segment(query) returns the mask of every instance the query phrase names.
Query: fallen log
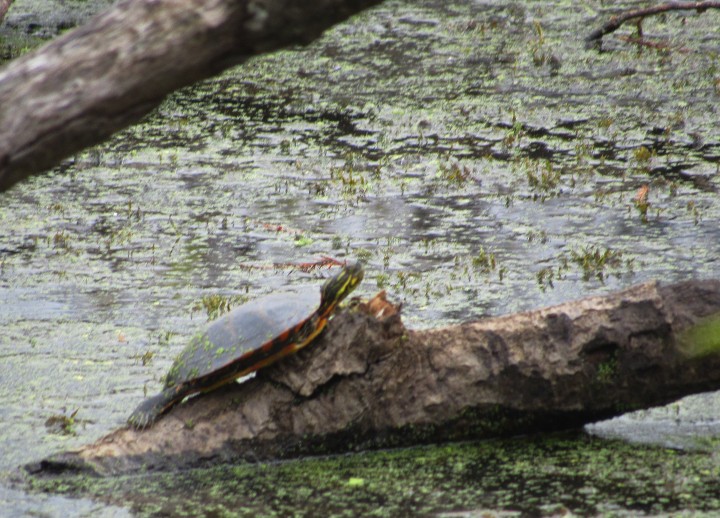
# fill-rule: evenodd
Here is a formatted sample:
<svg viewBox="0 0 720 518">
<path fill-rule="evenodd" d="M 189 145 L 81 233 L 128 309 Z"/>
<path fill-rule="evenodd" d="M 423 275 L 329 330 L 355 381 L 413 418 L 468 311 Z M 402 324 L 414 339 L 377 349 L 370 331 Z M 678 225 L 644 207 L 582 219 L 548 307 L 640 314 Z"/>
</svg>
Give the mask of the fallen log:
<svg viewBox="0 0 720 518">
<path fill-rule="evenodd" d="M 692 393 L 720 388 L 720 356 L 704 344 L 704 356 L 689 355 L 685 338 L 703 319 L 720 313 L 720 281 L 693 281 L 667 286 L 649 282 L 612 295 L 589 298 L 539 310 L 426 331 L 406 331 L 398 314 L 379 320 L 360 311 L 345 311 L 336 316 L 316 344 L 260 372 L 255 378 L 184 402 L 146 431 L 122 428 L 81 449 L 56 455 L 25 467 L 29 472 L 42 476 L 77 470 L 102 475 L 140 471 L 185 468 L 229 461 L 270 459 L 455 440 L 485 438 L 573 428 L 631 410 L 665 404 Z"/>
<path fill-rule="evenodd" d="M 114 133 L 136 122 L 153 109 L 172 91 L 216 74 L 253 56 L 297 44 L 306 44 L 320 36 L 325 29 L 382 0 L 316 0 L 300 2 L 288 0 L 122 0 L 81 27 L 55 39 L 43 47 L 12 62 L 0 72 L 0 193 L 25 177 L 42 172 L 82 149 L 102 141 Z"/>
<path fill-rule="evenodd" d="M 9 9 L 11 4 L 12 4 L 13 0 L 0 0 L 0 24 L 3 21 L 6 14 Z"/>
</svg>

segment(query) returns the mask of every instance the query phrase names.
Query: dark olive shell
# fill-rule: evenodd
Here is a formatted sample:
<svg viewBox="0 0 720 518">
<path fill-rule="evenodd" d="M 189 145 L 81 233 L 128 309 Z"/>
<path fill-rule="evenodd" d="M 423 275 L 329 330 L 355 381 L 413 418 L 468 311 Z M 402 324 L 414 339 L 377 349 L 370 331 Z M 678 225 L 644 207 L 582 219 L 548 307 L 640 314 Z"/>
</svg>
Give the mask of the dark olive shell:
<svg viewBox="0 0 720 518">
<path fill-rule="evenodd" d="M 273 293 L 243 304 L 215 321 L 203 332 L 195 335 L 176 359 L 166 377 L 165 386 L 170 387 L 180 384 L 205 385 L 213 383 L 213 377 L 217 377 L 218 384 L 224 382 L 228 371 L 241 375 L 246 369 L 250 370 L 263 360 L 263 354 L 249 354 L 259 348 L 273 346 L 273 350 L 290 347 L 303 337 L 297 334 L 304 324 L 315 315 L 320 306 L 321 292 L 318 286 L 309 286 L 291 291 Z"/>
</svg>

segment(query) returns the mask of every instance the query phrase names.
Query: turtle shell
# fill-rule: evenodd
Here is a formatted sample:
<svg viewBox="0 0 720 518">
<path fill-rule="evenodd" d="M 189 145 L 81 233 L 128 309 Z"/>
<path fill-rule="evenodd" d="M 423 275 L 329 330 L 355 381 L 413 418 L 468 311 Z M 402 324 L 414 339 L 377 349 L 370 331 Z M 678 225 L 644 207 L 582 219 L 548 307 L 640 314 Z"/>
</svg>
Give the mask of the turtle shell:
<svg viewBox="0 0 720 518">
<path fill-rule="evenodd" d="M 255 370 L 275 359 L 301 347 L 314 337 L 313 329 L 321 300 L 320 287 L 308 286 L 297 290 L 273 293 L 242 305 L 216 320 L 203 332 L 195 335 L 176 359 L 166 377 L 165 388 L 182 384 L 200 386 L 205 390 Z"/>
</svg>

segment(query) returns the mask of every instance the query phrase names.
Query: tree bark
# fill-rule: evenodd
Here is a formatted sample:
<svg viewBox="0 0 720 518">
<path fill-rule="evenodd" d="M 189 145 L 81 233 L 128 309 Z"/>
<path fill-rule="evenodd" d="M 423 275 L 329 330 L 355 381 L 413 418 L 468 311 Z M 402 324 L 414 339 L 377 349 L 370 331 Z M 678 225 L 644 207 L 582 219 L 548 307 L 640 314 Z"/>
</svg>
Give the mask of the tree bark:
<svg viewBox="0 0 720 518">
<path fill-rule="evenodd" d="M 323 30 L 382 0 L 315 0 L 300 2 L 293 0 L 121 0 L 115 6 L 91 19 L 87 24 L 12 62 L 0 74 L 0 193 L 20 180 L 58 164 L 61 159 L 103 140 L 117 131 L 134 123 L 158 105 L 169 92 L 215 74 L 252 56 L 295 44 L 305 44 L 320 36 Z"/>
<path fill-rule="evenodd" d="M 10 6 L 13 2 L 15 0 L 0 0 L 0 22 L 1 24 Z"/>
<path fill-rule="evenodd" d="M 145 431 L 124 428 L 76 451 L 59 454 L 27 467 L 31 473 L 46 475 L 75 470 L 99 474 L 194 467 L 225 461 L 271 459 L 443 441 L 485 438 L 571 428 L 633 410 L 668 403 L 688 394 L 720 388 L 720 357 L 711 347 L 702 357 L 687 355 L 686 337 L 700 320 L 720 313 L 720 281 L 693 281 L 664 287 L 649 282 L 606 297 L 595 297 L 544 309 L 443 328 L 421 331 L 406 331 L 398 314 L 380 321 L 359 311 L 342 312 L 331 322 L 326 333 L 310 348 L 259 372 L 254 379 L 187 400 Z"/>
<path fill-rule="evenodd" d="M 678 2 L 674 1 L 669 3 L 655 5 L 648 7 L 627 11 L 614 16 L 607 22 L 587 36 L 586 41 L 586 46 L 591 47 L 598 47 L 603 36 L 613 32 L 626 22 L 634 19 L 638 24 L 646 17 L 671 11 L 684 10 L 695 10 L 700 13 L 712 8 L 715 9 L 720 8 L 720 1 Z"/>
</svg>

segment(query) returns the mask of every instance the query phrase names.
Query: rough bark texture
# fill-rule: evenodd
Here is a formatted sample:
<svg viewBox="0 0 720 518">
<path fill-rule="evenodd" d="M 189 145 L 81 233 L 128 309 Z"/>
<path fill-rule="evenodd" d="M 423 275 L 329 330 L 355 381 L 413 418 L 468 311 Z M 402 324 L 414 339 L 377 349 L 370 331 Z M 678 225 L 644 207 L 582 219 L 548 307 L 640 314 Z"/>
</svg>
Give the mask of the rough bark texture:
<svg viewBox="0 0 720 518">
<path fill-rule="evenodd" d="M 0 191 L 6 190 L 19 180 L 57 164 L 64 157 L 103 140 L 115 132 L 135 122 L 155 107 L 169 92 L 217 73 L 252 56 L 294 44 L 310 42 L 332 25 L 367 7 L 377 4 L 381 0 L 311 0 L 300 2 L 293 0 L 122 0 L 110 9 L 98 15 L 85 25 L 10 63 L 0 74 Z"/>
<path fill-rule="evenodd" d="M 0 22 L 1 24 L 9 8 L 13 1 L 14 0 L 0 0 Z"/>
<path fill-rule="evenodd" d="M 189 467 L 230 460 L 255 460 L 462 439 L 491 437 L 576 427 L 630 410 L 667 403 L 687 394 L 720 388 L 720 357 L 689 358 L 681 352 L 679 335 L 700 319 L 720 312 L 720 281 L 692 282 L 663 287 L 651 282 L 605 297 L 595 297 L 540 310 L 427 331 L 405 331 L 398 315 L 379 321 L 358 311 L 339 314 L 322 337 L 315 345 L 261 372 L 253 380 L 186 401 L 146 431 L 123 428 L 80 450 L 59 454 L 27 468 L 38 475 L 77 470 L 100 474 Z"/>
</svg>

